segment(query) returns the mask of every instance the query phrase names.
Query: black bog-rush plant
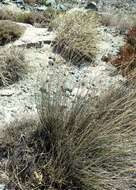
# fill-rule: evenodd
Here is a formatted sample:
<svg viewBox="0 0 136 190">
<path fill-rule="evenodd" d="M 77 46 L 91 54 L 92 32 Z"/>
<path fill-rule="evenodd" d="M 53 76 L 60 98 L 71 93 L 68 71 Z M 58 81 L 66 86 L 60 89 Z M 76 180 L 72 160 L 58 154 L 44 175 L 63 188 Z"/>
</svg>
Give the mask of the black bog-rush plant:
<svg viewBox="0 0 136 190">
<path fill-rule="evenodd" d="M 54 45 L 54 50 L 61 54 L 62 56 L 68 60 L 72 61 L 75 65 L 78 65 L 84 61 L 92 62 L 94 59 L 96 55 L 97 48 L 97 44 L 99 40 L 98 33 L 97 29 L 98 21 L 96 14 L 93 12 L 89 12 L 76 10 L 72 11 L 72 10 L 67 13 L 61 15 L 52 22 L 54 29 L 56 25 L 57 35 Z"/>
<path fill-rule="evenodd" d="M 136 162 L 136 89 L 126 93 L 120 98 L 109 98 L 107 103 L 105 97 L 102 101 L 96 102 L 86 94 L 86 96 L 82 97 L 82 91 L 80 87 L 74 99 L 69 99 L 65 94 L 63 87 L 63 81 L 55 84 L 56 79 L 52 76 L 51 81 L 41 88 L 41 99 L 38 105 L 38 110 L 40 118 L 40 122 L 36 123 L 21 124 L 21 131 L 17 128 L 18 132 L 15 134 L 15 127 L 10 130 L 10 138 L 5 138 L 8 155 L 8 165 L 5 166 L 8 168 L 10 182 L 8 185 L 10 189 L 32 190 L 36 189 L 41 190 L 76 190 L 112 190 L 110 189 L 127 190 L 136 187 L 135 180 L 136 170 L 135 166 Z M 6 137 L 9 135 L 6 132 Z M 28 129 L 30 125 L 31 130 Z"/>
</svg>

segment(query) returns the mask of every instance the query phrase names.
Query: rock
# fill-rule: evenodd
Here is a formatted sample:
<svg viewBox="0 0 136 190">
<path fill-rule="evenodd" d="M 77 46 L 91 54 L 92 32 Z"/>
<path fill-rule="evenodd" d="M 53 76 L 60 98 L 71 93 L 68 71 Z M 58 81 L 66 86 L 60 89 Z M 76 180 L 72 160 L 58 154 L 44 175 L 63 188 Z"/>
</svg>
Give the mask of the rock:
<svg viewBox="0 0 136 190">
<path fill-rule="evenodd" d="M 72 75 L 74 75 L 76 73 L 73 71 L 68 72 Z"/>
<path fill-rule="evenodd" d="M 49 60 L 48 63 L 49 65 L 53 66 L 54 65 L 54 61 L 53 60 Z"/>
<path fill-rule="evenodd" d="M 85 9 L 90 9 L 96 11 L 98 11 L 97 4 L 94 2 L 88 2 L 86 6 L 85 5 Z"/>
<path fill-rule="evenodd" d="M 5 185 L 4 184 L 0 184 L 0 190 L 6 190 L 5 187 Z"/>
<path fill-rule="evenodd" d="M 36 10 L 41 12 L 42 11 L 46 11 L 48 8 L 45 6 L 40 6 L 36 7 Z"/>
<path fill-rule="evenodd" d="M 10 1 L 8 0 L 2 0 L 2 2 L 1 0 L 2 4 L 9 5 L 10 3 Z"/>
<path fill-rule="evenodd" d="M 17 5 L 25 5 L 24 0 L 17 0 L 15 1 Z"/>
<path fill-rule="evenodd" d="M 70 81 L 66 81 L 63 87 L 63 91 L 65 92 L 69 91 L 67 92 L 72 93 L 73 89 L 73 86 L 71 82 Z"/>
<path fill-rule="evenodd" d="M 1 89 L 0 94 L 0 96 L 8 96 L 6 97 L 12 96 L 15 92 L 13 90 L 9 89 Z"/>
<path fill-rule="evenodd" d="M 56 1 L 54 0 L 46 0 L 46 3 L 44 3 L 48 6 L 55 7 L 56 5 Z"/>
<path fill-rule="evenodd" d="M 67 9 L 64 5 L 60 4 L 59 3 L 56 7 L 56 10 L 61 11 L 66 11 Z"/>
<path fill-rule="evenodd" d="M 80 0 L 80 2 L 79 2 L 81 5 L 86 3 L 86 0 Z"/>
<path fill-rule="evenodd" d="M 56 60 L 55 56 L 51 55 L 53 56 L 49 56 L 49 59 L 55 61 L 56 61 Z"/>
</svg>

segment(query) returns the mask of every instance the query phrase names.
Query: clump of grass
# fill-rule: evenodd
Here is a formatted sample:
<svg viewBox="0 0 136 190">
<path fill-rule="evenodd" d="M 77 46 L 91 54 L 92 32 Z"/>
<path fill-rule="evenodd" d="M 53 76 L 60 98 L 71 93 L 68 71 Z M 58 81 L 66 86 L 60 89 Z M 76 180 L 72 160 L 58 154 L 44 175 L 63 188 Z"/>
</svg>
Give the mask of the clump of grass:
<svg viewBox="0 0 136 190">
<path fill-rule="evenodd" d="M 127 34 L 126 37 L 126 44 L 121 49 L 118 56 L 110 62 L 117 67 L 123 76 L 128 76 L 126 77 L 131 78 L 133 79 L 136 75 L 135 76 L 136 70 L 136 28 L 134 27 L 129 29 Z"/>
<path fill-rule="evenodd" d="M 8 9 L 4 8 L 2 9 L 0 9 L 0 20 L 15 20 L 16 15 L 17 14 L 12 11 Z"/>
<path fill-rule="evenodd" d="M 5 9 L 0 9 L 0 20 L 10 20 L 18 22 L 33 24 L 34 22 L 33 13 L 29 12 L 23 12 L 25 13 L 21 12 L 14 12 L 8 9 L 4 8 Z"/>
<path fill-rule="evenodd" d="M 93 189 L 95 190 L 128 189 L 135 185 L 135 178 L 136 172 L 135 168 L 136 152 L 135 140 L 136 132 L 136 88 L 134 91 L 125 93 L 126 95 L 113 101 L 112 98 L 108 101 L 96 102 L 98 103 L 94 110 L 91 108 L 92 104 L 87 95 L 83 99 L 79 96 L 76 96 L 73 102 L 70 103 L 62 90 L 62 83 L 58 84 L 54 90 L 54 77 L 48 86 L 41 88 L 41 99 L 38 108 L 40 119 L 40 123 L 20 123 L 21 130 L 12 128 L 8 142 L 5 138 L 9 161 L 7 166 L 10 180 L 9 188 L 25 190 L 35 189 L 44 190 L 42 189 L 65 190 L 74 190 Z M 32 129 L 27 131 L 27 127 Z M 8 133 L 5 134 L 8 138 Z"/>
<path fill-rule="evenodd" d="M 55 20 L 56 15 L 60 14 L 59 13 L 59 12 L 52 8 L 48 8 L 47 10 L 40 13 L 38 12 L 14 12 L 7 9 L 0 9 L 0 20 L 10 20 L 18 22 L 32 24 L 30 25 L 38 24 L 42 27 L 48 27 L 50 23 L 54 18 Z"/>
<path fill-rule="evenodd" d="M 33 13 L 29 12 L 30 13 L 23 13 L 17 14 L 15 20 L 18 22 L 24 23 L 31 24 L 33 25 L 35 21 L 35 18 Z"/>
<path fill-rule="evenodd" d="M 18 25 L 17 24 L 10 21 L 6 21 L 2 20 L 0 22 L 0 45 L 4 45 L 12 41 L 14 41 L 19 38 L 22 34 L 23 32 L 23 28 Z"/>
<path fill-rule="evenodd" d="M 74 64 L 78 64 L 77 65 L 81 63 L 81 61 L 86 60 L 90 62 L 95 58 L 97 48 L 97 44 L 99 39 L 98 37 L 97 26 L 98 23 L 97 18 L 95 13 L 82 11 L 70 11 L 69 13 L 63 14 L 58 18 L 57 18 L 56 22 L 53 23 L 57 23 L 59 25 L 55 28 L 57 29 L 57 34 L 56 41 L 54 44 L 54 50 L 61 54 L 65 59 L 71 60 Z"/>
<path fill-rule="evenodd" d="M 103 25 L 107 26 L 111 26 L 115 27 L 121 31 L 121 32 L 125 32 L 127 30 L 132 27 L 135 27 L 136 25 L 136 15 L 132 14 L 129 14 L 129 15 L 125 13 L 121 12 L 123 13 L 119 13 L 113 12 L 115 13 L 109 13 L 103 14 L 100 16 L 100 20 Z"/>
<path fill-rule="evenodd" d="M 6 86 L 12 84 L 17 81 L 22 77 L 23 73 L 27 72 L 26 71 L 26 66 L 25 62 L 24 53 L 22 50 L 19 50 L 15 48 L 7 48 L 5 49 L 1 49 L 0 52 L 0 86 Z"/>
<path fill-rule="evenodd" d="M 43 16 L 44 18 L 42 23 L 41 21 L 42 25 L 44 24 L 45 25 L 46 23 L 46 26 L 50 26 L 50 24 L 52 21 L 53 20 L 60 14 L 60 12 L 54 9 L 49 7 L 46 11 L 43 12 Z"/>
</svg>

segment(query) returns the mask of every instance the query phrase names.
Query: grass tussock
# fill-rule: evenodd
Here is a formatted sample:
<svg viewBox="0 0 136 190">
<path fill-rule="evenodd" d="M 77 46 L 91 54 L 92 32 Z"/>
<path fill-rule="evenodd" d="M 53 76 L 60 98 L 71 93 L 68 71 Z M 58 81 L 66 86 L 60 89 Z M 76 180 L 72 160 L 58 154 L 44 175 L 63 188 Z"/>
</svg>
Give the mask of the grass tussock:
<svg viewBox="0 0 136 190">
<path fill-rule="evenodd" d="M 0 9 L 0 20 L 10 20 L 14 21 L 16 16 L 16 15 L 17 14 L 12 11 L 8 9 L 4 8 L 2 9 Z"/>
<path fill-rule="evenodd" d="M 126 44 L 121 49 L 118 56 L 114 59 L 110 62 L 117 67 L 123 76 L 127 76 L 127 77 L 132 79 L 136 77 L 136 27 L 134 27 L 129 29 L 127 34 L 126 37 Z"/>
<path fill-rule="evenodd" d="M 125 13 L 105 13 L 107 14 L 102 14 L 100 18 L 101 23 L 105 26 L 112 26 L 117 28 L 118 30 L 119 28 L 121 32 L 124 32 L 128 29 L 132 27 L 136 27 L 136 16 L 135 14 L 131 15 L 131 14 L 129 15 Z"/>
<path fill-rule="evenodd" d="M 12 84 L 20 79 L 22 76 L 26 71 L 26 66 L 25 62 L 24 53 L 22 50 L 19 50 L 15 48 L 7 48 L 5 49 L 1 49 L 0 52 L 0 86 L 6 86 Z"/>
<path fill-rule="evenodd" d="M 24 30 L 23 29 L 23 28 L 18 25 L 17 24 L 10 21 L 1 20 L 0 23 L 0 45 L 4 45 L 12 41 L 14 41 L 18 39 L 22 34 Z"/>
<path fill-rule="evenodd" d="M 120 189 L 121 190 L 128 189 L 135 186 L 135 179 L 136 171 L 135 167 L 136 153 L 136 143 L 135 139 L 136 133 L 136 89 L 133 91 L 125 93 L 125 96 L 113 100 L 109 98 L 109 103 L 105 100 L 96 103 L 98 103 L 94 110 L 92 108 L 92 101 L 85 96 L 83 99 L 77 95 L 72 103 L 69 103 L 69 99 L 65 97 L 64 93 L 62 90 L 62 83 L 57 86 L 55 93 L 53 90 L 54 80 L 45 88 L 41 88 L 41 99 L 38 108 L 40 119 L 40 123 L 33 123 L 29 122 L 19 123 L 20 130 L 12 127 L 11 133 L 6 132 L 5 142 L 1 143 L 6 146 L 8 162 L 6 166 L 6 172 L 8 169 L 10 182 L 8 185 L 9 189 L 24 190 L 36 189 L 41 190 L 81 190 L 85 189 L 102 190 Z"/>
<path fill-rule="evenodd" d="M 67 59 L 72 61 L 73 63 L 77 65 L 81 63 L 81 61 L 85 60 L 91 62 L 95 57 L 97 49 L 97 44 L 99 39 L 98 35 L 97 28 L 98 21 L 95 13 L 91 12 L 75 11 L 70 11 L 69 13 L 63 14 L 53 22 L 54 26 L 54 28 L 56 24 L 57 34 L 56 41 L 54 44 L 54 50 L 61 54 L 63 57 Z"/>
<path fill-rule="evenodd" d="M 49 7 L 46 11 L 39 13 L 41 12 L 14 12 L 7 9 L 0 9 L 0 20 L 10 20 L 23 23 L 32 24 L 30 25 L 39 24 L 40 26 L 41 27 L 48 27 L 50 23 L 54 18 L 55 20 L 56 15 L 57 15 L 60 13 L 54 9 L 50 8 Z"/>
</svg>

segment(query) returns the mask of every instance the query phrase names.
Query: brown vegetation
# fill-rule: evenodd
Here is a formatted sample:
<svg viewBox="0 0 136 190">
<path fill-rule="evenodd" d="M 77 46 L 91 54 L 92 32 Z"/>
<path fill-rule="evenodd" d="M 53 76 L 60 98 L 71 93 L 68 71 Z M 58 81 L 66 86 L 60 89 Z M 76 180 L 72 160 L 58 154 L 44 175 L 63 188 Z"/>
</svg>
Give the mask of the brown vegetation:
<svg viewBox="0 0 136 190">
<path fill-rule="evenodd" d="M 121 49 L 118 56 L 114 59 L 110 62 L 117 67 L 123 76 L 127 76 L 128 78 L 132 78 L 132 79 L 136 77 L 136 47 L 136 27 L 132 27 L 134 28 L 130 28 L 127 34 L 126 39 L 126 44 Z"/>
</svg>

